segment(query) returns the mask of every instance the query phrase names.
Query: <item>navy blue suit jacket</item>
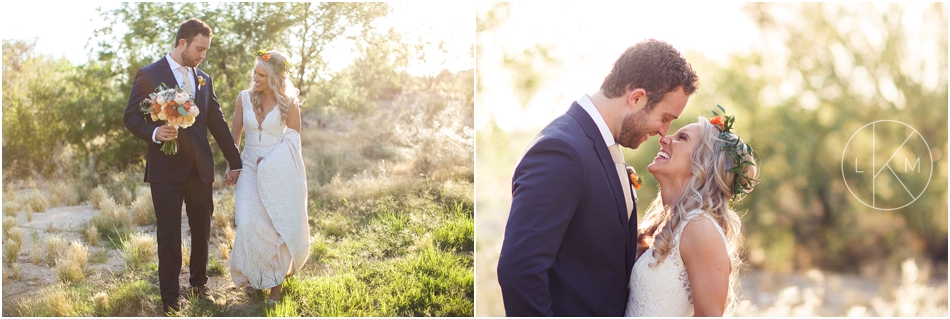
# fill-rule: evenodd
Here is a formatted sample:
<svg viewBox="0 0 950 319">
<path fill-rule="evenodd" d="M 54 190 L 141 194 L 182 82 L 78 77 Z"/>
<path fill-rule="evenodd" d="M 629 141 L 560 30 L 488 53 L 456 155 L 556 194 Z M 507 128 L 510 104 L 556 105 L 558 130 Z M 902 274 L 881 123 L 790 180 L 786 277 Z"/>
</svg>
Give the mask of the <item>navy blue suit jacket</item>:
<svg viewBox="0 0 950 319">
<path fill-rule="evenodd" d="M 535 137 L 514 172 L 512 183 L 512 203 L 498 266 L 498 278 L 502 291 L 507 316 L 623 316 L 629 294 L 627 287 L 635 256 L 636 208 L 634 203 L 632 218 L 628 218 L 621 182 L 603 137 L 589 114 L 576 101 L 566 113 L 553 121 Z"/>
<path fill-rule="evenodd" d="M 154 93 L 156 88 L 163 84 L 168 88 L 176 88 L 178 83 L 165 56 L 161 59 L 137 71 L 133 84 L 124 117 L 124 124 L 131 133 L 147 142 L 148 148 L 146 161 L 145 182 L 154 183 L 182 183 L 188 178 L 193 166 L 197 166 L 200 179 L 205 183 L 212 183 L 214 179 L 214 162 L 207 136 L 209 131 L 221 149 L 232 169 L 241 169 L 242 165 L 239 152 L 236 147 L 214 92 L 212 79 L 209 75 L 195 67 L 196 75 L 205 78 L 205 85 L 201 85 L 195 78 L 196 93 L 193 98 L 199 108 L 199 114 L 191 127 L 179 130 L 179 149 L 176 155 L 166 155 L 160 150 L 162 145 L 152 142 L 152 135 L 155 129 L 164 124 L 164 121 L 153 121 L 141 112 L 141 101 L 148 99 L 150 93 Z"/>
</svg>

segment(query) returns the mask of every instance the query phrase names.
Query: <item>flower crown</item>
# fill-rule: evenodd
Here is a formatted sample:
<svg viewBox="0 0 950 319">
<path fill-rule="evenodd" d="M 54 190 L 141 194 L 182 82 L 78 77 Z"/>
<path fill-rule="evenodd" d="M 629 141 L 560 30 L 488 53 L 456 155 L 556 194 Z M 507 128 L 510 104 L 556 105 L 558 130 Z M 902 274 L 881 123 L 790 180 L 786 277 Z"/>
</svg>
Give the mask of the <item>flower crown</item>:
<svg viewBox="0 0 950 319">
<path fill-rule="evenodd" d="M 720 130 L 719 138 L 725 141 L 725 144 L 720 147 L 726 150 L 733 159 L 735 164 L 727 171 L 737 174 L 732 186 L 733 202 L 740 196 L 744 196 L 751 192 L 757 181 L 746 175 L 743 169 L 745 165 L 755 166 L 756 164 L 743 158 L 747 155 L 751 155 L 754 151 L 752 147 L 742 141 L 732 130 L 735 119 L 734 115 L 729 116 L 725 115 L 725 111 L 723 107 L 717 104 L 717 108 L 722 112 L 722 116 L 714 110 L 712 112 L 715 116 L 708 121 Z"/>
<path fill-rule="evenodd" d="M 277 72 L 281 73 L 288 70 L 292 68 L 293 65 L 288 61 L 284 61 L 283 65 L 277 64 L 272 64 Z M 254 56 L 260 57 L 262 61 L 270 63 L 271 55 L 262 49 L 254 53 Z M 283 68 L 280 67 L 283 66 Z"/>
</svg>

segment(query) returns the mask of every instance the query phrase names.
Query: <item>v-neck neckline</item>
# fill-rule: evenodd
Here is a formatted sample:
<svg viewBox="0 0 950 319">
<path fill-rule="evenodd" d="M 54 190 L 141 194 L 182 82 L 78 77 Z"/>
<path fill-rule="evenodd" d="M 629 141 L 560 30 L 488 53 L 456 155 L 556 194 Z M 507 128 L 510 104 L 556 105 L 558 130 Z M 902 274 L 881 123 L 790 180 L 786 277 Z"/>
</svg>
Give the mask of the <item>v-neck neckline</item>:
<svg viewBox="0 0 950 319">
<path fill-rule="evenodd" d="M 262 130 L 262 127 L 263 123 L 271 113 L 272 113 L 277 109 L 278 105 L 275 105 L 272 109 L 271 111 L 267 112 L 266 113 L 262 118 L 258 120 L 257 114 L 255 110 L 254 114 L 255 112 L 255 119 L 258 123 L 259 124 L 258 128 Z"/>
</svg>

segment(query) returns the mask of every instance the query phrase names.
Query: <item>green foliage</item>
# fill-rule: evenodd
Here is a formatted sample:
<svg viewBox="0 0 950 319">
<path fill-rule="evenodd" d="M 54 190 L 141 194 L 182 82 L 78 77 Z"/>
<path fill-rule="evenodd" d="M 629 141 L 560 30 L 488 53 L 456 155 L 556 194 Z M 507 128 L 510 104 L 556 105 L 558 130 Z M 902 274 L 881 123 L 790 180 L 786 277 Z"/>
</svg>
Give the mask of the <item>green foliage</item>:
<svg viewBox="0 0 950 319">
<path fill-rule="evenodd" d="M 124 260 L 127 268 L 133 270 L 137 270 L 149 263 L 153 263 L 157 257 L 157 243 L 154 236 L 143 233 L 135 233 L 121 240 L 120 249 L 120 253 Z"/>
<path fill-rule="evenodd" d="M 208 276 L 215 277 L 221 276 L 225 275 L 228 271 L 228 266 L 217 258 L 211 255 L 208 262 L 207 269 Z"/>
<path fill-rule="evenodd" d="M 462 252 L 474 250 L 474 220 L 472 214 L 464 209 L 462 204 L 458 204 L 447 210 L 446 220 L 442 225 L 435 229 L 434 236 L 434 241 L 439 247 L 448 251 L 455 251 Z"/>
<path fill-rule="evenodd" d="M 120 282 L 118 287 L 109 294 L 107 313 L 103 316 L 119 316 L 123 317 L 146 316 L 150 313 L 146 312 L 158 302 L 160 305 L 160 292 L 157 285 L 150 283 L 145 280 L 132 280 L 130 281 Z"/>
</svg>

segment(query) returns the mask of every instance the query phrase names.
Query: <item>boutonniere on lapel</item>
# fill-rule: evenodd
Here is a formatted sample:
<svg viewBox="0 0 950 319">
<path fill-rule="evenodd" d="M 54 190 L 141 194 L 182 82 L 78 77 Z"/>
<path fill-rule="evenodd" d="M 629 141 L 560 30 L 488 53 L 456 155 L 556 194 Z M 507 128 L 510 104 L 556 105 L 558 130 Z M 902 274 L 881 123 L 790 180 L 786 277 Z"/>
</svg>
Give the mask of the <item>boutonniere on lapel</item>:
<svg viewBox="0 0 950 319">
<path fill-rule="evenodd" d="M 198 89 L 200 90 L 202 86 L 206 85 L 205 84 L 205 80 L 203 76 L 198 76 L 198 85 L 199 83 Z"/>
<path fill-rule="evenodd" d="M 642 180 L 638 174 L 637 174 L 632 166 L 626 166 L 626 168 L 630 181 L 631 182 L 634 189 L 634 190 L 638 190 L 642 185 Z"/>
</svg>

